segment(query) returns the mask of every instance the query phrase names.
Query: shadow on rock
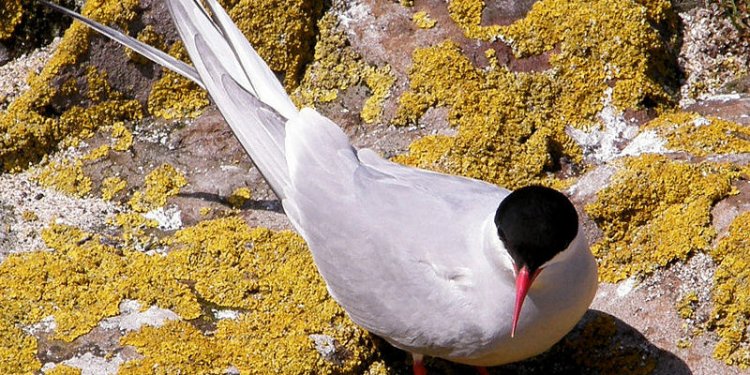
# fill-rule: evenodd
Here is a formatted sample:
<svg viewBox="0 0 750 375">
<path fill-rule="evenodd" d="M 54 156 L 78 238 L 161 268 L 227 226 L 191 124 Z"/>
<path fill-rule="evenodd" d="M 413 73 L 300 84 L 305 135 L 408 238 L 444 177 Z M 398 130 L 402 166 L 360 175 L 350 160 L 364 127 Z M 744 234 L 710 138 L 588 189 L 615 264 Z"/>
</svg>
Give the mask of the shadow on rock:
<svg viewBox="0 0 750 375">
<path fill-rule="evenodd" d="M 625 374 L 692 375 L 691 371 L 685 362 L 672 353 L 659 348 L 647 340 L 639 331 L 613 316 L 597 310 L 589 310 L 575 328 L 550 350 L 536 357 L 520 362 L 488 369 L 490 374 L 603 374 Z M 456 365 L 439 359 L 427 359 L 428 372 L 432 375 L 478 374 L 473 367 Z M 405 365 L 400 366 L 394 362 L 401 361 L 405 363 L 409 361 L 404 356 L 399 358 L 388 358 L 392 355 L 399 355 L 384 348 L 384 358 L 393 359 L 392 365 L 398 374 L 408 374 L 412 370 Z"/>
<path fill-rule="evenodd" d="M 276 199 L 251 199 L 244 203 L 239 209 L 261 210 L 280 213 L 283 213 L 283 209 L 280 200 Z M 191 192 L 187 193 L 179 192 L 178 197 L 197 199 L 202 201 L 218 203 L 231 208 L 231 204 L 228 201 L 228 197 L 219 194 L 204 192 Z"/>
</svg>

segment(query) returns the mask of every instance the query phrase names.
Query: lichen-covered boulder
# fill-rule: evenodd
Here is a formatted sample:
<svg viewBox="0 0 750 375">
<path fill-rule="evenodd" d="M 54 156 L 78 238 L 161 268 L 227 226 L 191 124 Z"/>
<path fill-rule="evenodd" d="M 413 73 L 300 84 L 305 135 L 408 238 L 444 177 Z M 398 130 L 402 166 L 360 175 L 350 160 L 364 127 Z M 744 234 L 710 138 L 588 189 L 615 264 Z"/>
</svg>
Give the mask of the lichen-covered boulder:
<svg viewBox="0 0 750 375">
<path fill-rule="evenodd" d="M 596 1 L 369 0 L 324 2 L 307 0 L 226 0 L 221 3 L 276 73 L 298 106 L 312 106 L 341 125 L 357 147 L 370 147 L 399 163 L 481 179 L 510 188 L 541 183 L 567 192 L 579 210 L 590 244 L 599 262 L 601 287 L 592 309 L 569 335 L 540 357 L 498 368 L 496 373 L 740 373 L 749 366 L 747 244 L 750 161 L 747 76 L 750 46 L 721 39 L 746 35 L 718 5 L 674 7 L 668 0 Z M 409 372 L 409 358 L 353 324 L 328 295 L 302 239 L 294 233 L 278 202 L 204 93 L 197 86 L 73 22 L 52 45 L 21 57 L 20 46 L 30 40 L 28 30 L 50 16 L 29 0 L 7 0 L 0 9 L 0 43 L 8 49 L 8 62 L 0 67 L 0 301 L 0 373 L 309 373 L 380 374 Z M 184 60 L 187 56 L 160 0 L 87 0 L 79 11 Z M 458 374 L 473 370 L 432 358 L 426 363 L 433 373 Z M 51 25 L 34 40 L 40 45 L 54 33 Z"/>
</svg>

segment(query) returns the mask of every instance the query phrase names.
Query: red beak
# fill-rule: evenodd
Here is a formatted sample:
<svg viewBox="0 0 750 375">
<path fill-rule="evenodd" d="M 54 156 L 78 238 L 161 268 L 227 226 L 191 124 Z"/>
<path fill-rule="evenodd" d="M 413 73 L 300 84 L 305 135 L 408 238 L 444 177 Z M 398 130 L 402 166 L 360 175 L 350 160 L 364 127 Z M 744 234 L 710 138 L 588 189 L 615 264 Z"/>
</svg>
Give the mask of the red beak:
<svg viewBox="0 0 750 375">
<path fill-rule="evenodd" d="M 542 270 L 540 269 L 536 270 L 533 274 L 530 274 L 529 269 L 524 265 L 517 272 L 515 283 L 516 289 L 516 295 L 514 311 L 513 315 L 511 337 L 514 337 L 521 310 L 529 289 L 534 280 Z"/>
</svg>

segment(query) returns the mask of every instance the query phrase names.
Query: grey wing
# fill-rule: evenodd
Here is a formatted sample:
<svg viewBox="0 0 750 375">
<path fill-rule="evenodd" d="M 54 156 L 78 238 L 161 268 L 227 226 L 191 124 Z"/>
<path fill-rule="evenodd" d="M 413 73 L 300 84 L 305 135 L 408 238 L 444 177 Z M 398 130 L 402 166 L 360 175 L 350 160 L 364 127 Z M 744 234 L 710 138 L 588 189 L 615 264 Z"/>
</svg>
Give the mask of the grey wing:
<svg viewBox="0 0 750 375">
<path fill-rule="evenodd" d="M 468 303 L 465 294 L 475 281 L 473 272 L 478 269 L 482 225 L 508 192 L 480 181 L 444 175 L 398 165 L 385 160 L 368 150 L 356 151 L 349 144 L 346 137 L 336 125 L 312 110 L 304 109 L 300 117 L 288 123 L 286 145 L 292 188 L 284 202 L 285 210 L 307 242 L 332 295 L 346 310 L 354 321 L 369 330 L 404 347 L 424 348 L 430 345 L 439 345 L 440 339 L 432 336 L 445 333 L 446 341 L 456 336 L 449 331 L 456 329 L 451 315 L 466 312 L 456 306 Z M 435 311 L 445 312 L 442 320 L 427 323 L 424 317 L 435 316 Z"/>
</svg>

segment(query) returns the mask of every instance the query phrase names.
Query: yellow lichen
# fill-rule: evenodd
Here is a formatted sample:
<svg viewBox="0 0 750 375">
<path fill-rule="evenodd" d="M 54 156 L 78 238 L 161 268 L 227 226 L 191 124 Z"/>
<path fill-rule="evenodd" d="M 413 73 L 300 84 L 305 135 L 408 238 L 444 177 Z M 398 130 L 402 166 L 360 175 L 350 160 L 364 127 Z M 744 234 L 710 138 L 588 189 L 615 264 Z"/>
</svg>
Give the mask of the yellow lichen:
<svg viewBox="0 0 750 375">
<path fill-rule="evenodd" d="M 17 325 L 14 316 L 7 313 L 0 312 L 0 373 L 7 374 L 18 374 L 16 373 L 30 374 L 41 368 L 41 364 L 36 357 L 37 351 L 37 341 L 32 337 L 25 334 Z M 0 291 L 1 297 L 4 291 Z M 43 280 L 34 280 L 40 282 Z"/>
<path fill-rule="evenodd" d="M 671 9 L 671 3 L 666 0 L 612 2 L 604 0 L 590 1 L 578 0 L 560 1 L 545 0 L 534 3 L 527 16 L 500 31 L 511 44 L 518 56 L 537 55 L 555 48 L 557 52 L 551 53 L 549 59 L 562 90 L 559 106 L 568 120 L 576 123 L 585 120 L 600 110 L 602 105 L 601 95 L 609 87 L 613 88 L 612 100 L 614 105 L 623 109 L 635 107 L 643 103 L 671 103 L 672 99 L 658 80 L 676 75 L 675 71 L 666 61 L 666 48 L 659 33 L 652 25 L 664 20 Z"/>
<path fill-rule="evenodd" d="M 152 115 L 166 119 L 186 118 L 194 118 L 201 114 L 203 110 L 209 103 L 207 92 L 194 83 L 176 73 L 169 70 L 164 70 L 163 75 L 159 80 L 154 83 L 148 98 L 148 110 Z M 171 55 L 183 60 L 187 59 L 187 52 L 181 42 L 177 42 L 172 45 L 169 51 Z"/>
<path fill-rule="evenodd" d="M 218 322 L 215 334 L 208 336 L 183 323 L 173 323 L 160 328 L 146 329 L 123 338 L 123 343 L 134 346 L 147 358 L 126 363 L 121 370 L 128 374 L 150 373 L 155 366 L 171 369 L 171 372 L 206 373 L 224 369 L 230 365 L 252 374 L 261 374 L 269 371 L 293 374 L 326 373 L 334 369 L 346 374 L 365 367 L 373 349 L 366 334 L 348 321 L 343 312 L 327 295 L 326 290 L 316 271 L 309 253 L 301 238 L 289 232 L 275 233 L 266 229 L 250 229 L 240 220 L 233 218 L 206 222 L 179 232 L 168 241 L 174 250 L 168 256 L 175 264 L 173 271 L 190 280 L 195 280 L 195 288 L 202 298 L 219 305 L 248 311 L 235 320 L 222 320 Z M 314 349 L 310 334 L 327 334 L 340 343 L 347 343 L 348 354 L 342 356 L 342 364 L 337 366 L 323 359 Z"/>
<path fill-rule="evenodd" d="M 302 239 L 293 233 L 250 228 L 238 217 L 201 222 L 164 239 L 161 244 L 169 249 L 166 255 L 148 255 L 124 244 L 108 245 L 98 236 L 69 226 L 53 225 L 42 233 L 45 242 L 53 251 L 10 255 L 0 266 L 0 347 L 0 369 L 39 371 L 40 364 L 36 358 L 36 340 L 17 327 L 36 323 L 48 316 L 53 316 L 57 325 L 55 338 L 69 341 L 89 331 L 104 318 L 118 314 L 122 299 L 139 300 L 142 306 L 155 305 L 173 310 L 184 320 L 200 319 L 215 324 L 215 330 L 202 332 L 185 322 L 171 322 L 159 328 L 144 328 L 123 338 L 122 344 L 134 346 L 144 357 L 126 363 L 119 368 L 121 373 L 132 374 L 151 373 L 156 365 L 167 373 L 211 373 L 234 366 L 244 373 L 280 372 L 293 374 L 338 372 L 357 373 L 366 370 L 373 358 L 374 346 L 366 333 L 352 324 L 338 305 L 328 297 L 325 286 L 316 271 L 310 254 Z M 312 334 L 328 335 L 346 348 L 336 364 L 322 358 L 314 348 Z M 215 321 L 210 309 L 201 307 L 201 300 L 213 308 L 232 309 L 238 312 L 239 318 Z"/>
<path fill-rule="evenodd" d="M 315 38 L 316 34 L 315 27 L 318 18 L 322 15 L 323 3 L 315 0 L 270 0 L 266 1 L 244 0 L 222 1 L 232 19 L 273 71 L 284 72 L 284 85 L 289 89 L 296 87 L 307 62 L 312 59 Z"/>
<path fill-rule="evenodd" d="M 208 216 L 212 211 L 211 207 L 201 207 L 199 210 L 199 214 L 202 216 Z"/>
<path fill-rule="evenodd" d="M 741 368 L 750 368 L 750 336 L 748 332 L 750 325 L 750 251 L 750 235 L 750 212 L 745 212 L 736 218 L 730 226 L 728 235 L 720 240 L 719 245 L 710 253 L 718 265 L 714 278 L 715 287 L 713 297 L 714 310 L 711 315 L 714 319 L 710 322 L 716 329 L 720 339 L 714 350 L 714 355 L 728 364 L 737 365 Z"/>
<path fill-rule="evenodd" d="M 92 182 L 90 178 L 84 174 L 83 167 L 83 163 L 80 159 L 72 160 L 66 159 L 60 162 L 52 161 L 38 172 L 35 178 L 40 185 L 60 191 L 78 197 L 83 197 L 91 191 L 92 186 Z"/>
<path fill-rule="evenodd" d="M 165 308 L 171 308 L 185 317 L 196 316 L 200 310 L 188 287 L 180 283 L 165 272 L 165 259 L 129 250 L 124 251 L 102 244 L 100 237 L 82 231 L 76 228 L 56 224 L 42 231 L 42 237 L 53 252 L 38 252 L 12 256 L 0 265 L 0 280 L 4 286 L 0 294 L 0 300 L 4 308 L 0 315 L 1 320 L 26 325 L 35 323 L 47 316 L 53 316 L 56 323 L 55 338 L 70 341 L 88 332 L 104 318 L 118 314 L 120 301 L 124 298 L 137 299 L 149 305 L 156 303 Z"/>
<path fill-rule="evenodd" d="M 3 318 L 13 317 L 16 324 L 33 324 L 50 315 L 56 319 L 56 337 L 66 341 L 70 341 L 96 326 L 101 318 L 117 314 L 120 295 L 114 282 L 120 275 L 111 275 L 112 267 L 121 267 L 120 261 L 114 251 L 100 244 L 89 234 L 74 228 L 58 225 L 54 225 L 42 232 L 42 237 L 48 246 L 57 251 L 53 252 L 30 253 L 8 258 L 0 267 L 0 279 L 5 290 L 0 293 L 0 299 L 8 315 Z"/>
<path fill-rule="evenodd" d="M 45 375 L 81 375 L 82 371 L 81 369 L 67 366 L 68 365 L 59 364 L 52 369 L 44 372 Z"/>
<path fill-rule="evenodd" d="M 451 18 L 463 31 L 465 36 L 469 38 L 485 40 L 492 40 L 499 36 L 500 27 L 496 25 L 488 26 L 481 26 L 482 12 L 486 3 L 482 0 L 451 0 L 448 4 L 448 11 Z"/>
<path fill-rule="evenodd" d="M 133 141 L 133 135 L 125 126 L 124 122 L 115 122 L 113 125 L 111 135 L 115 142 L 112 146 L 113 150 L 122 152 L 126 151 L 132 147 Z"/>
<path fill-rule="evenodd" d="M 157 33 L 153 25 L 146 25 L 137 35 L 137 39 L 142 42 L 163 51 L 167 51 L 166 45 L 161 35 Z M 132 61 L 143 64 L 150 63 L 149 60 L 144 57 L 130 48 L 126 48 L 125 55 Z"/>
<path fill-rule="evenodd" d="M 112 200 L 117 193 L 126 188 L 128 182 L 118 177 L 107 177 L 102 181 L 102 185 L 101 189 L 102 199 L 108 201 Z"/>
<path fill-rule="evenodd" d="M 256 268 L 260 249 L 249 249 L 258 238 L 241 219 L 234 218 L 201 222 L 194 227 L 183 229 L 164 242 L 174 250 L 168 256 L 173 265 L 171 271 L 186 279 L 193 280 L 195 289 L 203 299 L 220 306 L 230 306 L 234 308 L 249 309 L 257 305 L 253 296 L 263 288 L 259 284 Z"/>
<path fill-rule="evenodd" d="M 321 18 L 318 24 L 320 31 L 319 40 L 315 47 L 314 61 L 306 71 L 298 89 L 292 95 L 295 104 L 301 107 L 313 107 L 317 104 L 331 102 L 337 98 L 340 92 L 363 82 L 373 93 L 364 103 L 360 115 L 364 122 L 371 123 L 379 121 L 382 115 L 383 103 L 388 97 L 395 78 L 391 73 L 389 66 L 376 67 L 368 65 L 349 45 L 345 31 L 341 29 L 337 18 L 332 13 L 328 13 Z"/>
<path fill-rule="evenodd" d="M 155 228 L 159 225 L 155 220 L 147 219 L 141 214 L 133 212 L 127 212 L 115 215 L 110 221 L 109 224 L 114 225 L 121 228 L 121 236 L 126 244 L 141 243 L 149 243 L 151 239 L 146 236 L 146 229 Z"/>
<path fill-rule="evenodd" d="M 678 339 L 676 343 L 676 347 L 680 349 L 687 349 L 693 346 L 691 345 L 693 344 L 690 338 L 686 338 L 684 337 L 679 339 Z"/>
<path fill-rule="evenodd" d="M 241 187 L 234 190 L 231 195 L 227 198 L 228 204 L 234 208 L 241 208 L 246 202 L 252 198 L 252 193 L 250 189 L 246 187 Z"/>
<path fill-rule="evenodd" d="M 23 12 L 22 5 L 20 0 L 3 0 L 0 9 L 0 40 L 9 39 L 12 35 L 15 28 L 21 21 L 23 17 Z"/>
<path fill-rule="evenodd" d="M 485 50 L 484 54 L 488 61 L 488 66 L 492 69 L 498 69 L 499 65 L 499 61 L 497 55 L 497 51 L 494 49 L 490 48 L 490 49 Z"/>
<path fill-rule="evenodd" d="M 166 205 L 167 199 L 178 194 L 181 188 L 187 184 L 187 181 L 183 175 L 172 166 L 168 164 L 163 164 L 152 171 L 145 177 L 145 188 L 143 192 L 139 191 L 135 192 L 127 204 L 136 212 L 147 212 Z"/>
<path fill-rule="evenodd" d="M 110 145 L 102 145 L 90 151 L 84 156 L 83 155 L 82 160 L 89 161 L 95 161 L 100 160 L 108 156 L 110 149 Z"/>
<path fill-rule="evenodd" d="M 171 70 L 163 69 L 161 78 L 152 85 L 147 102 L 147 109 L 151 115 L 165 119 L 194 118 L 200 115 L 209 103 L 207 92 L 194 83 Z M 151 25 L 147 25 L 138 35 L 138 40 L 162 50 L 167 50 L 165 43 L 162 38 Z M 176 41 L 168 50 L 169 54 L 178 59 L 188 62 L 189 57 L 181 41 Z M 147 60 L 128 48 L 130 58 L 144 64 Z"/>
<path fill-rule="evenodd" d="M 459 128 L 456 137 L 442 136 L 429 136 L 412 143 L 409 153 L 394 158 L 399 162 L 420 167 L 478 178 L 512 188 L 532 183 L 552 184 L 548 171 L 552 170 L 557 157 L 567 155 L 574 160 L 580 160 L 580 150 L 565 132 L 565 127 L 568 123 L 560 114 L 555 104 L 559 97 L 560 90 L 554 80 L 546 74 L 513 73 L 502 67 L 492 71 L 477 69 L 453 42 L 446 42 L 434 47 L 416 50 L 413 58 L 414 62 L 410 76 L 411 89 L 400 98 L 400 107 L 393 122 L 400 124 L 417 122 L 426 109 L 433 106 L 449 106 L 448 118 L 451 124 Z"/>
<path fill-rule="evenodd" d="M 364 71 L 364 82 L 372 91 L 372 95 L 365 101 L 360 115 L 363 121 L 368 124 L 377 122 L 381 118 L 383 110 L 383 102 L 389 97 L 390 90 L 396 79 L 390 72 L 390 67 L 386 65 L 382 68 L 366 67 Z"/>
<path fill-rule="evenodd" d="M 711 226 L 710 210 L 714 203 L 732 192 L 731 180 L 737 177 L 737 172 L 731 166 L 708 163 L 694 164 L 672 160 L 660 155 L 648 154 L 626 160 L 610 185 L 598 193 L 597 200 L 585 207 L 587 213 L 603 232 L 602 239 L 592 246 L 592 251 L 600 262 L 599 273 L 601 281 L 616 282 L 634 275 L 642 276 L 677 260 L 684 260 L 692 253 L 709 250 L 716 233 Z"/>
<path fill-rule="evenodd" d="M 659 33 L 649 22 L 666 17 L 655 10 L 667 11 L 669 4 L 653 1 L 645 6 L 634 2 L 537 1 L 526 17 L 499 29 L 521 57 L 549 52 L 550 69 L 544 72 L 518 73 L 493 63 L 488 70 L 476 68 L 455 43 L 448 42 L 415 51 L 409 76 L 411 89 L 402 95 L 394 124 L 416 123 L 429 107 L 448 106 L 450 124 L 459 128 L 456 137 L 432 137 L 414 142 L 410 147 L 410 154 L 399 156 L 396 160 L 403 163 L 486 180 L 512 188 L 533 183 L 559 184 L 548 175 L 562 156 L 576 162 L 581 161 L 581 151 L 565 132 L 566 126 L 588 127 L 597 124 L 596 114 L 603 108 L 604 94 L 612 86 L 612 101 L 620 108 L 632 108 L 644 103 L 670 103 L 671 98 L 652 74 L 665 53 Z M 456 19 L 463 19 L 462 25 L 479 25 L 483 1 L 450 1 L 449 8 Z M 481 37 L 489 37 L 495 31 L 480 28 Z M 661 66 L 660 76 L 669 76 L 670 71 Z M 447 152 L 427 151 L 431 146 Z"/>
<path fill-rule="evenodd" d="M 693 317 L 695 313 L 695 307 L 699 300 L 696 291 L 691 291 L 685 295 L 677 302 L 676 306 L 677 312 L 679 317 L 683 319 L 689 319 Z"/>
<path fill-rule="evenodd" d="M 314 53 L 314 61 L 306 71 L 298 89 L 294 93 L 293 98 L 296 104 L 301 107 L 306 106 L 313 106 L 317 103 L 331 102 L 337 98 L 338 92 L 355 85 L 360 81 L 362 66 L 361 57 L 348 46 L 348 40 L 344 31 L 339 28 L 338 21 L 335 15 L 328 13 L 321 18 L 318 24 L 320 30 L 319 41 L 315 46 Z"/>
<path fill-rule="evenodd" d="M 436 26 L 437 21 L 433 20 L 426 11 L 420 11 L 412 14 L 412 20 L 416 26 L 422 29 L 430 29 Z"/>
<path fill-rule="evenodd" d="M 141 107 L 137 101 L 124 99 L 120 94 L 109 89 L 105 79 L 92 69 L 87 69 L 87 81 L 80 87 L 74 82 L 63 83 L 59 89 L 54 87 L 52 83 L 61 71 L 79 63 L 88 52 L 88 43 L 91 31 L 81 23 L 74 23 L 65 33 L 63 39 L 51 60 L 39 74 L 30 74 L 28 81 L 30 88 L 12 102 L 0 116 L 0 166 L 3 171 L 13 171 L 23 169 L 31 162 L 37 161 L 64 139 L 70 137 L 88 136 L 99 126 L 110 124 L 118 119 L 125 120 L 138 119 L 141 115 Z M 133 20 L 136 14 L 132 11 L 140 4 L 137 0 L 116 1 L 110 0 L 95 0 L 86 2 L 82 10 L 84 14 L 100 22 L 122 26 Z M 89 107 L 74 106 L 67 108 L 55 108 L 54 100 L 58 94 L 68 95 L 72 91 L 79 91 L 87 97 L 94 100 Z M 86 94 L 88 89 L 92 89 L 92 93 Z M 54 112 L 62 112 L 58 117 Z"/>
<path fill-rule="evenodd" d="M 212 337 L 202 334 L 199 330 L 189 323 L 180 321 L 170 321 L 160 328 L 146 327 L 139 331 L 128 335 L 121 340 L 121 344 L 137 347 L 139 351 L 146 358 L 128 362 L 120 367 L 118 374 L 125 375 L 152 374 L 154 369 L 158 369 L 165 374 L 223 374 L 232 364 L 229 358 L 220 351 L 210 349 L 222 344 Z"/>
<path fill-rule="evenodd" d="M 684 112 L 672 112 L 663 115 L 647 124 L 644 129 L 652 130 L 667 140 L 667 147 L 671 150 L 684 151 L 697 156 L 704 156 L 714 154 L 750 153 L 750 128 L 725 120 L 710 116 L 702 116 L 696 113 Z"/>
<path fill-rule="evenodd" d="M 39 219 L 37 215 L 34 211 L 28 210 L 24 210 L 21 216 L 23 220 L 27 222 L 31 222 L 36 221 Z"/>
<path fill-rule="evenodd" d="M 88 66 L 86 70 L 86 81 L 89 89 L 85 92 L 88 99 L 95 103 L 101 102 L 107 99 L 112 94 L 112 90 L 107 81 L 107 74 L 100 72 L 92 66 Z"/>
</svg>

